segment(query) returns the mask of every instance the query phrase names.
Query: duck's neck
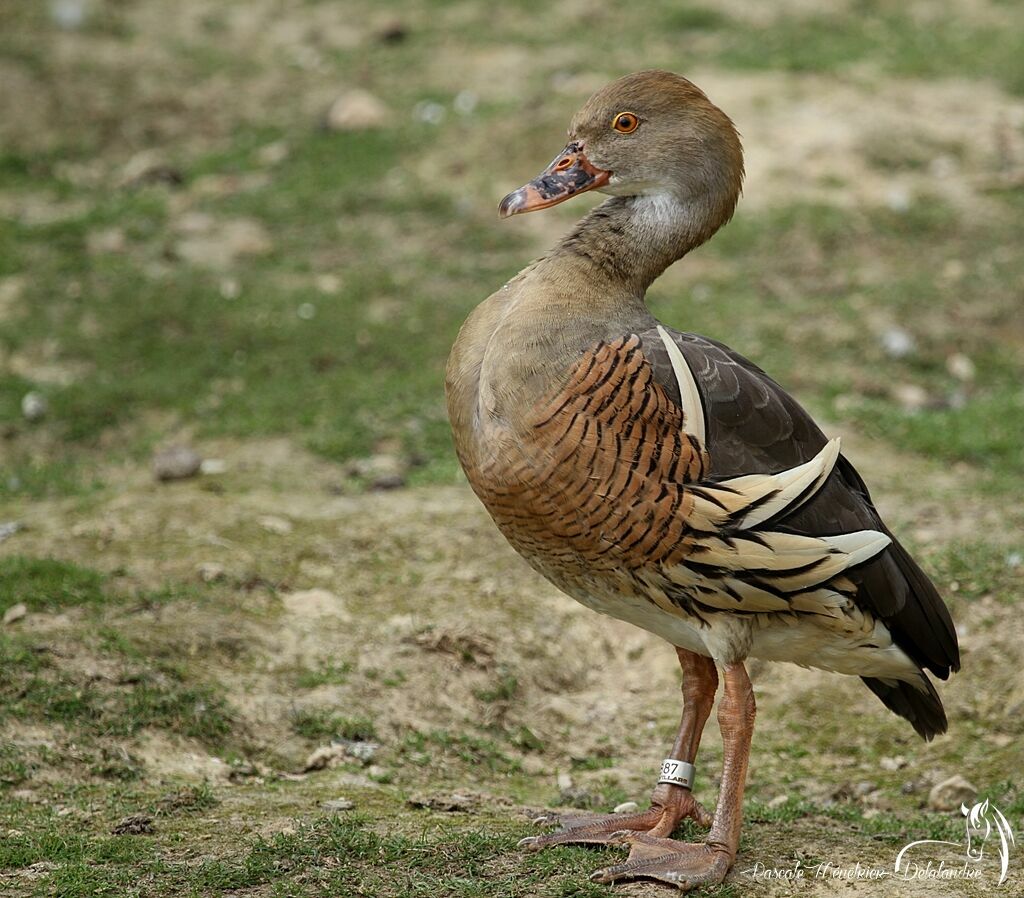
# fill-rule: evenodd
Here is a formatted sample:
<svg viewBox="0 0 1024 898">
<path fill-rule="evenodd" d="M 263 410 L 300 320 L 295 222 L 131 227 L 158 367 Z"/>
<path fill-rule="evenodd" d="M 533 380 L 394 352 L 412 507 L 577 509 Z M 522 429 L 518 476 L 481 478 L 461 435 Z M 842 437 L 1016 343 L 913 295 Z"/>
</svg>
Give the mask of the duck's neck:
<svg viewBox="0 0 1024 898">
<path fill-rule="evenodd" d="M 555 248 L 547 258 L 553 264 L 563 264 L 588 273 L 598 280 L 642 298 L 647 289 L 670 265 L 707 240 L 731 214 L 736 202 L 712 204 L 707 198 L 682 200 L 667 193 L 624 197 L 612 197 L 591 211 Z"/>
</svg>

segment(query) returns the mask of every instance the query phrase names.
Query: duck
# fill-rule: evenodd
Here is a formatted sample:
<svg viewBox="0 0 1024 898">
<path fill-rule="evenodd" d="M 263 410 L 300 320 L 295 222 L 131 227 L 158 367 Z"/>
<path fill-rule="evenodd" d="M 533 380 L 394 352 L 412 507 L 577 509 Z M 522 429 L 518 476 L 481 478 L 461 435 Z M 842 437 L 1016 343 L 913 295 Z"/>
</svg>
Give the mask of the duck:
<svg viewBox="0 0 1024 898">
<path fill-rule="evenodd" d="M 944 680 L 961 665 L 952 617 L 933 584 L 883 522 L 859 473 L 799 403 L 758 366 L 716 339 L 673 329 L 655 318 L 644 303 L 647 289 L 667 268 L 713 236 L 734 215 L 745 170 L 740 137 L 732 120 L 686 77 L 661 70 L 625 75 L 597 91 L 571 119 L 566 146 L 537 177 L 505 196 L 498 210 L 504 218 L 548 208 L 591 190 L 607 195 L 556 244 L 474 309 L 460 329 L 446 365 L 446 398 L 455 451 L 470 485 L 512 548 L 557 588 L 590 609 L 650 631 L 674 647 L 682 674 L 682 720 L 646 808 L 630 814 L 545 815 L 535 821 L 547 829 L 520 842 L 529 852 L 567 843 L 618 845 L 630 849 L 626 860 L 593 873 L 599 883 L 644 877 L 688 889 L 722 882 L 737 859 L 756 708 L 746 660 L 782 661 L 860 678 L 869 690 L 927 741 L 948 729 L 947 717 L 931 677 Z M 722 681 L 717 717 L 724 750 L 719 793 L 713 814 L 693 798 L 697 752 Z M 685 818 L 708 830 L 699 842 L 676 841 L 671 834 Z"/>
</svg>

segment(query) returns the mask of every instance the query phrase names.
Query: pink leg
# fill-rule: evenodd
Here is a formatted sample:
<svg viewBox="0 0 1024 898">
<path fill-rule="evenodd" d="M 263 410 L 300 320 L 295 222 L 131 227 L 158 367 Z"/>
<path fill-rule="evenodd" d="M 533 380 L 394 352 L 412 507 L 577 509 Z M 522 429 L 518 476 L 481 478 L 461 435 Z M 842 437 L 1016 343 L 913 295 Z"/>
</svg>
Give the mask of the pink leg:
<svg viewBox="0 0 1024 898">
<path fill-rule="evenodd" d="M 612 836 L 624 830 L 644 832 L 656 837 L 668 837 L 680 822 L 688 816 L 704 827 L 711 826 L 712 817 L 694 798 L 689 789 L 669 784 L 658 784 L 653 791 L 650 809 L 634 814 L 592 815 L 549 815 L 539 818 L 536 822 L 543 825 L 559 825 L 559 829 L 551 833 L 521 840 L 520 846 L 529 850 L 538 850 L 555 844 L 578 843 L 600 844 L 609 842 Z M 702 734 L 713 705 L 718 683 L 718 675 L 714 662 L 709 658 L 676 648 L 683 674 L 682 687 L 684 702 L 680 726 L 670 754 L 671 758 L 694 763 Z"/>
<path fill-rule="evenodd" d="M 593 879 L 607 883 L 622 879 L 650 878 L 670 883 L 685 890 L 722 881 L 735 861 L 738 850 L 742 818 L 742 803 L 755 716 L 755 704 L 752 686 L 742 663 L 738 662 L 725 666 L 725 692 L 719 708 L 719 719 L 723 740 L 724 758 L 721 789 L 712 827 L 705 841 L 698 844 L 680 843 L 649 832 L 625 831 L 606 841 L 612 844 L 623 844 L 631 847 L 627 862 L 596 871 Z"/>
</svg>

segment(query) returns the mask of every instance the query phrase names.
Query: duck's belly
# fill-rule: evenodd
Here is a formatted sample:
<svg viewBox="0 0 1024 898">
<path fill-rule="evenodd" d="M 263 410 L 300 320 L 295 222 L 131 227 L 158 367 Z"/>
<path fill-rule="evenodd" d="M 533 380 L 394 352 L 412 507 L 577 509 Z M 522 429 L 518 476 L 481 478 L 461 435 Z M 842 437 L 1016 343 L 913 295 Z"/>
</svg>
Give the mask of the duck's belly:
<svg viewBox="0 0 1024 898">
<path fill-rule="evenodd" d="M 605 584 L 595 577 L 569 578 L 549 568 L 543 559 L 526 557 L 531 565 L 561 590 L 592 610 L 632 624 L 660 637 L 673 645 L 713 659 L 722 665 L 752 657 L 773 661 L 781 661 L 843 674 L 905 680 L 916 684 L 920 677 L 917 667 L 893 641 L 888 628 L 880 621 L 874 621 L 870 630 L 844 630 L 822 625 L 809 616 L 797 614 L 773 614 L 736 615 L 724 612 L 706 614 L 699 619 L 684 613 L 668 613 L 646 595 L 625 588 L 622 582 Z"/>
</svg>

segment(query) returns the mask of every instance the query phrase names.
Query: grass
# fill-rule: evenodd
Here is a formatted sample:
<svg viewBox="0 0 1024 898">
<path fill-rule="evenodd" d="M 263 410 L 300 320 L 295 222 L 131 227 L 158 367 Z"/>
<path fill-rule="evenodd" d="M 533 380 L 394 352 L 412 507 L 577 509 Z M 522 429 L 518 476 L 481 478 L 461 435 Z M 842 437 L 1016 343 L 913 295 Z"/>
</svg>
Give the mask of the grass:
<svg viewBox="0 0 1024 898">
<path fill-rule="evenodd" d="M 353 718 L 340 715 L 325 709 L 298 710 L 292 715 L 291 726 L 294 732 L 306 739 L 316 742 L 320 742 L 338 739 L 357 741 L 369 741 L 376 738 L 376 732 L 372 720 L 364 717 Z"/>
<path fill-rule="evenodd" d="M 11 719 L 57 725 L 95 736 L 130 737 L 148 727 L 160 728 L 219 747 L 234 730 L 231 712 L 221 692 L 211 685 L 189 683 L 183 673 L 171 667 L 126 672 L 118 682 L 109 683 L 63 669 L 60 664 L 49 658 L 47 646 L 23 638 L 0 636 L 0 660 L 8 674 L 0 687 L 0 722 Z"/>
<path fill-rule="evenodd" d="M 80 605 L 99 604 L 107 601 L 107 594 L 104 588 L 106 577 L 99 572 L 70 563 L 51 558 L 29 558 L 18 555 L 0 558 L 0 613 L 15 604 L 24 603 L 30 611 L 57 610 Z"/>
</svg>

